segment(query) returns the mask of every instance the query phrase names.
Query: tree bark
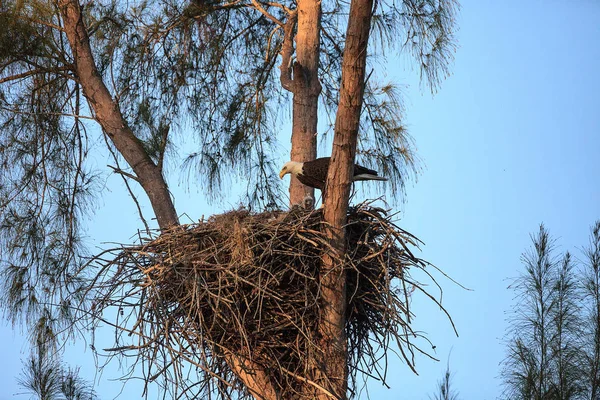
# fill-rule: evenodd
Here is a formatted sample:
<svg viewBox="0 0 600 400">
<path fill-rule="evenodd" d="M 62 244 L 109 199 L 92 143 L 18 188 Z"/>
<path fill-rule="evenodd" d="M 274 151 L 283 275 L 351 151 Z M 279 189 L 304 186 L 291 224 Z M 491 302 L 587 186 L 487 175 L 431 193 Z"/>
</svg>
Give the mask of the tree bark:
<svg viewBox="0 0 600 400">
<path fill-rule="evenodd" d="M 296 61 L 293 65 L 293 81 L 283 87 L 293 92 L 293 106 L 291 148 L 291 160 L 303 162 L 316 159 L 317 153 L 318 98 L 321 91 L 321 87 L 318 77 L 319 57 L 320 53 L 321 5 L 321 0 L 299 0 L 297 8 Z M 314 189 L 301 184 L 296 178 L 292 176 L 289 189 L 291 205 L 301 203 L 306 196 L 314 197 Z M 287 68 L 289 73 L 289 58 L 284 55 L 282 69 Z M 292 34 L 289 34 L 286 45 L 291 46 Z"/>
<path fill-rule="evenodd" d="M 319 327 L 324 353 L 325 376 L 328 380 L 328 388 L 341 399 L 346 399 L 348 369 L 347 364 L 347 342 L 345 332 L 346 296 L 346 275 L 342 264 L 346 250 L 345 245 L 345 228 L 351 184 L 365 84 L 366 56 L 372 16 L 373 0 L 351 0 L 345 48 L 343 57 L 339 107 L 337 112 L 331 162 L 326 183 L 326 197 L 324 201 L 324 218 L 327 225 L 327 233 L 330 243 L 336 254 L 324 257 L 321 274 L 322 292 L 322 313 Z M 327 395 L 320 393 L 318 398 L 327 399 Z"/>
<path fill-rule="evenodd" d="M 251 361 L 231 354 L 226 357 L 226 361 L 236 375 L 237 375 L 254 398 L 262 400 L 280 400 L 281 396 L 277 392 L 269 380 L 269 374 L 264 370 Z"/>
<path fill-rule="evenodd" d="M 94 61 L 87 31 L 82 18 L 79 2 L 75 0 L 61 0 L 58 4 L 63 20 L 64 27 L 73 55 L 75 70 L 84 93 L 95 115 L 96 119 L 122 156 L 133 170 L 140 184 L 148 196 L 160 228 L 166 229 L 179 223 L 177 214 L 166 183 L 161 171 L 147 154 L 138 138 L 131 131 L 122 115 L 116 102 L 112 97 L 102 79 Z"/>
</svg>

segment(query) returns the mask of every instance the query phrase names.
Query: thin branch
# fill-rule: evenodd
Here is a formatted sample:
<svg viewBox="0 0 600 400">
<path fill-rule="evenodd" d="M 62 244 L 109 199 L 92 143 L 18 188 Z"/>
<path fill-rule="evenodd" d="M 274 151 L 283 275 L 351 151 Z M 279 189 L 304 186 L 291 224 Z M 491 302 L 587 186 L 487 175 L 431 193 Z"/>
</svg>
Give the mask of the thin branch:
<svg viewBox="0 0 600 400">
<path fill-rule="evenodd" d="M 267 11 L 262 6 L 259 1 L 255 0 L 251 0 L 253 7 L 254 8 L 260 12 L 267 18 L 276 24 L 280 26 L 284 26 L 284 22 L 283 24 L 282 22 Z"/>
<path fill-rule="evenodd" d="M 126 172 L 121 169 L 120 168 L 109 165 L 106 165 L 110 168 L 116 173 L 123 175 L 129 178 L 134 180 L 139 183 L 139 179 L 134 175 Z"/>
<path fill-rule="evenodd" d="M 144 216 L 140 205 L 138 200 L 130 186 L 128 181 L 125 178 L 126 176 L 134 180 L 139 183 L 138 179 L 137 177 L 122 170 L 119 166 L 118 159 L 116 154 L 110 145 L 106 134 L 104 134 L 103 137 L 105 141 L 106 145 L 114 160 L 117 166 L 116 168 L 109 165 L 107 166 L 111 168 L 116 172 L 120 174 L 127 189 L 130 195 L 136 206 L 139 216 L 145 227 L 146 233 L 150 236 L 150 229 L 148 224 Z"/>
<path fill-rule="evenodd" d="M 70 67 L 62 67 L 54 69 L 49 69 L 41 68 L 32 70 L 22 73 L 10 76 L 0 79 L 0 84 L 11 81 L 22 79 L 40 73 L 71 70 L 70 69 Z"/>
<path fill-rule="evenodd" d="M 28 22 L 32 22 L 41 25 L 55 29 L 61 32 L 64 32 L 64 30 L 61 26 L 34 18 L 18 14 L 16 16 L 17 18 Z"/>
<path fill-rule="evenodd" d="M 48 115 L 68 117 L 76 118 L 81 119 L 96 120 L 96 118 L 89 116 L 72 114 L 70 113 L 45 112 L 32 112 L 22 111 L 17 109 L 13 109 L 6 107 L 0 106 L 0 109 L 6 111 L 11 112 L 16 114 L 27 115 Z"/>
</svg>

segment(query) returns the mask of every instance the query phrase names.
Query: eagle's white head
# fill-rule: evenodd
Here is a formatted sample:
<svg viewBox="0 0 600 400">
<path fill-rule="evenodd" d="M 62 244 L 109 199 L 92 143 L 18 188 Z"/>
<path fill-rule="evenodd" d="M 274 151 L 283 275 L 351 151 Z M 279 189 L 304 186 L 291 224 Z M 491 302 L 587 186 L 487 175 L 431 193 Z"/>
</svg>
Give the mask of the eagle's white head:
<svg viewBox="0 0 600 400">
<path fill-rule="evenodd" d="M 285 163 L 279 174 L 280 179 L 283 179 L 284 176 L 289 173 L 293 175 L 297 175 L 302 173 L 303 167 L 303 162 L 290 161 L 286 163 Z"/>
</svg>

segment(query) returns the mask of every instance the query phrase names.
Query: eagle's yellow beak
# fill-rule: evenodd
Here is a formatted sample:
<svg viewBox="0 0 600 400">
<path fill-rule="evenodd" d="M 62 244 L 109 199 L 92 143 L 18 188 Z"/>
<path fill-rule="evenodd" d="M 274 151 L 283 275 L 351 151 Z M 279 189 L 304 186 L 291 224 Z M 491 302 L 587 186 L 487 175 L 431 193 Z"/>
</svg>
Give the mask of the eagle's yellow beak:
<svg viewBox="0 0 600 400">
<path fill-rule="evenodd" d="M 283 178 L 288 172 L 286 167 L 282 168 L 282 169 L 279 174 L 280 179 L 284 179 Z"/>
</svg>

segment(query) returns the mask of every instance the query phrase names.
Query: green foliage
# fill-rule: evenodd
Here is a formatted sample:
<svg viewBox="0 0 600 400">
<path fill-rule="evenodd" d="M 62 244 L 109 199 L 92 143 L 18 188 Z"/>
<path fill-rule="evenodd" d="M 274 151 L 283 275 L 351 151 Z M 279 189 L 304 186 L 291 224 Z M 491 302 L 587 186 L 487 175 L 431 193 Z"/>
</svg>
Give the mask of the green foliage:
<svg viewBox="0 0 600 400">
<path fill-rule="evenodd" d="M 384 176 L 388 177 L 392 195 L 399 199 L 403 195 L 406 183 L 420 171 L 419 159 L 414 150 L 414 141 L 403 125 L 404 109 L 402 102 L 402 96 L 398 87 L 390 84 L 386 85 L 378 85 L 369 83 L 366 88 L 364 104 L 363 121 L 364 130 L 371 131 L 371 135 L 364 135 L 360 137 L 357 152 L 359 163 L 376 169 Z"/>
<path fill-rule="evenodd" d="M 41 400 L 91 400 L 98 399 L 91 385 L 79 376 L 79 369 L 65 368 L 62 366 L 60 361 L 56 356 L 43 352 L 38 352 L 32 354 L 26 361 L 18 381 L 19 385 L 35 398 Z"/>
<path fill-rule="evenodd" d="M 53 361 L 32 355 L 26 362 L 20 378 L 18 379 L 19 385 L 25 389 L 31 394 L 35 395 L 37 399 L 46 400 L 58 399 L 60 395 L 60 385 L 61 377 L 59 365 Z"/>
<path fill-rule="evenodd" d="M 177 138 L 165 130 L 175 133 L 187 126 L 193 127 L 195 136 L 178 139 L 188 147 L 197 143 L 198 150 L 186 154 L 184 167 L 198 180 L 212 198 L 216 198 L 225 188 L 222 181 L 232 174 L 248 182 L 248 195 L 255 205 L 275 204 L 279 197 L 278 187 L 271 177 L 276 175 L 275 126 L 277 114 L 266 106 L 277 107 L 281 97 L 275 69 L 278 53 L 278 38 L 272 43 L 266 41 L 274 27 L 261 14 L 248 7 L 231 7 L 221 4 L 182 4 L 178 2 L 145 2 L 131 8 L 122 8 L 118 2 L 105 5 L 96 2 L 88 11 L 94 27 L 92 41 L 103 74 L 113 82 L 112 92 L 116 93 L 123 113 L 137 137 L 143 141 L 156 162 L 162 154 Z"/>
<path fill-rule="evenodd" d="M 582 319 L 582 351 L 581 368 L 586 384 L 585 388 L 587 397 L 594 399 L 600 397 L 600 221 L 598 221 L 592 226 L 589 245 L 584 250 L 584 259 L 582 266 L 580 288 L 580 293 L 583 301 L 581 309 Z"/>
<path fill-rule="evenodd" d="M 555 295 L 556 308 L 552 318 L 554 334 L 550 346 L 550 351 L 553 357 L 553 373 L 551 389 L 558 394 L 559 398 L 566 399 L 578 398 L 583 392 L 581 378 L 580 359 L 582 355 L 579 338 L 581 333 L 580 328 L 580 317 L 579 296 L 574 268 L 574 262 L 569 252 L 566 252 L 560 261 L 556 273 L 553 291 Z"/>
<path fill-rule="evenodd" d="M 567 353 L 573 346 L 577 334 L 575 325 L 577 315 L 570 285 L 573 279 L 570 261 L 570 257 L 567 253 L 562 263 L 556 256 L 554 242 L 542 224 L 538 234 L 532 237 L 533 247 L 522 255 L 521 259 L 525 267 L 525 273 L 515 280 L 511 287 L 516 291 L 517 304 L 514 313 L 511 317 L 511 327 L 507 342 L 508 354 L 503 366 L 503 375 L 505 383 L 505 395 L 509 398 L 543 399 L 555 392 L 567 373 L 572 374 L 576 373 L 576 365 Z M 561 367 L 560 375 L 556 367 Z"/>
<path fill-rule="evenodd" d="M 48 304 L 59 305 L 58 311 L 71 304 L 84 282 L 79 272 L 83 254 L 80 219 L 89 209 L 90 203 L 96 193 L 94 174 L 84 165 L 88 153 L 87 134 L 81 121 L 64 115 L 78 115 L 82 107 L 81 95 L 67 61 L 69 55 L 61 35 L 51 27 L 58 22 L 52 6 L 43 2 L 24 2 L 18 12 L 8 3 L 3 3 L 0 26 L 0 75 L 3 80 L 0 90 L 0 258 L 2 285 L 0 303 L 6 316 L 14 323 L 21 322 L 34 325 L 43 318 Z M 62 321 L 68 325 L 74 321 Z"/>
<path fill-rule="evenodd" d="M 598 339 L 600 330 L 600 284 L 599 265 L 600 255 L 600 221 L 592 229 L 590 245 L 584 252 L 584 261 L 578 266 L 568 251 L 561 258 L 555 255 L 554 242 L 542 224 L 537 236 L 532 236 L 533 248 L 521 256 L 525 267 L 525 273 L 516 279 L 512 287 L 516 293 L 517 304 L 509 320 L 511 324 L 507 337 L 507 355 L 503 363 L 502 375 L 505 387 L 504 396 L 508 399 L 582 399 L 597 398 L 599 391 L 598 373 L 600 365 L 600 348 Z"/>
<path fill-rule="evenodd" d="M 374 43 L 370 45 L 369 66 L 373 65 L 367 78 L 357 153 L 360 163 L 380 171 L 385 176 L 389 178 L 390 193 L 395 200 L 403 199 L 405 185 L 420 172 L 420 161 L 415 152 L 414 142 L 404 125 L 405 112 L 402 94 L 397 84 L 377 81 L 378 72 L 386 69 L 374 67 L 390 51 L 401 53 L 407 52 L 418 66 L 422 83 L 428 87 L 432 93 L 436 92 L 444 78 L 449 75 L 449 68 L 453 61 L 453 55 L 456 48 L 454 33 L 456 29 L 455 19 L 459 6 L 455 0 L 403 0 L 378 2 L 372 21 Z M 338 28 L 344 24 L 338 18 L 348 12 L 339 2 L 329 5 L 323 4 L 325 14 L 339 17 L 324 18 L 321 63 L 322 102 L 333 127 L 333 117 L 337 110 L 339 86 L 341 79 L 341 63 L 343 52 L 338 43 L 343 43 L 344 34 Z"/>
<path fill-rule="evenodd" d="M 454 34 L 455 30 L 454 22 L 458 4 L 455 0 L 404 0 L 399 8 L 394 8 L 394 16 L 398 18 L 405 33 L 404 47 L 408 49 L 419 64 L 422 81 L 426 81 L 434 93 L 444 78 L 449 75 L 449 66 L 453 60 L 453 54 L 456 49 Z"/>
<path fill-rule="evenodd" d="M 439 381 L 437 385 L 436 390 L 433 395 L 433 397 L 430 396 L 430 399 L 435 400 L 459 400 L 458 394 L 452 387 L 452 373 L 450 369 L 449 360 L 446 369 L 443 376 Z"/>
<path fill-rule="evenodd" d="M 277 128 L 285 113 L 282 106 L 286 99 L 278 82 L 279 74 L 277 70 L 282 41 L 282 30 L 248 3 L 149 1 L 130 4 L 112 1 L 90 3 L 83 9 L 97 65 L 128 123 L 154 160 L 161 165 L 167 152 L 176 160 L 175 143 L 198 146 L 184 155 L 184 169 L 201 184 L 212 198 L 218 198 L 229 185 L 222 184 L 229 179 L 247 181 L 247 202 L 256 206 L 273 206 L 281 202 L 280 184 L 274 177 L 280 160 L 277 142 Z M 6 18 L 14 23 L 3 24 L 2 47 L 5 58 L 2 76 L 11 76 L 23 72 L 32 75 L 28 81 L 11 87 L 11 93 L 19 95 L 20 102 L 27 102 L 42 84 L 36 80 L 45 71 L 44 81 L 57 82 L 47 90 L 56 106 L 53 110 L 37 110 L 55 116 L 54 121 L 64 123 L 64 114 L 74 114 L 72 110 L 64 110 L 70 103 L 77 102 L 79 112 L 86 109 L 85 101 L 81 101 L 74 76 L 70 71 L 72 62 L 63 32 L 51 27 L 61 25 L 54 6 L 44 1 L 28 1 L 19 4 L 5 3 Z M 374 20 L 381 51 L 374 46 L 373 60 L 387 48 L 407 49 L 415 57 L 425 82 L 435 91 L 453 58 L 456 4 L 453 0 L 380 2 Z M 418 171 L 412 141 L 402 125 L 403 110 L 399 94 L 389 83 L 379 87 L 370 83 L 361 132 L 361 154 L 369 156 L 371 165 L 391 176 L 391 194 L 401 195 L 405 182 Z M 343 1 L 323 4 L 323 27 L 320 77 L 323 88 L 322 101 L 327 116 L 332 119 L 336 111 L 341 69 L 343 28 L 349 5 Z M 285 8 L 294 8 L 294 2 L 283 3 L 283 7 L 263 4 L 269 13 L 285 23 Z M 22 110 L 5 105 L 4 122 Z M 195 137 L 177 137 L 178 133 L 188 126 L 194 127 Z"/>
</svg>

